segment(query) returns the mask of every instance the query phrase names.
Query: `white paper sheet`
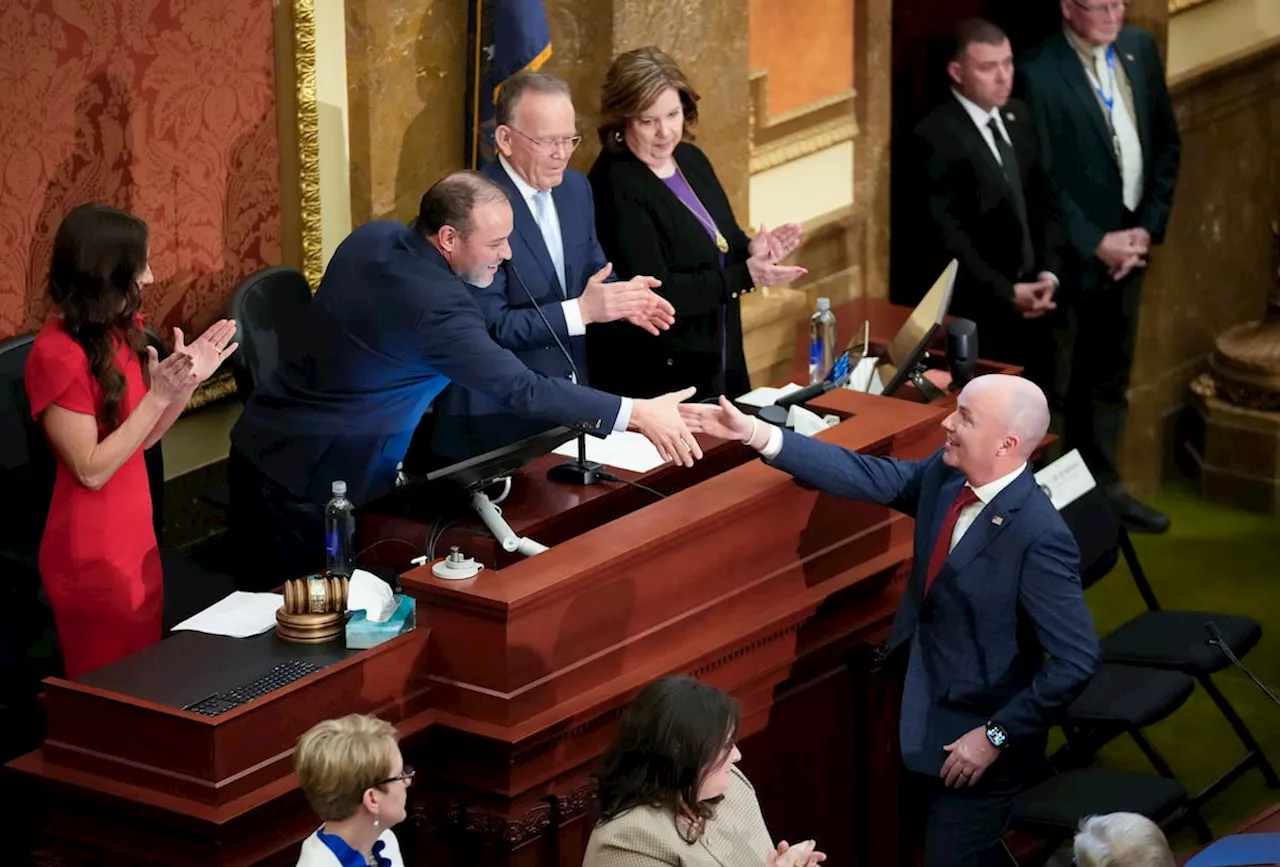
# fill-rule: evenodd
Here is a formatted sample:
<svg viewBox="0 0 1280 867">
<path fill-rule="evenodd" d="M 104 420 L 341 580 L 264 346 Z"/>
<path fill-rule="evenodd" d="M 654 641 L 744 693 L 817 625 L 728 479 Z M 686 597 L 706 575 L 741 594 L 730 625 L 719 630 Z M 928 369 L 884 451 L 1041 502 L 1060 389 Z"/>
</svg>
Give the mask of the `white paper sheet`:
<svg viewBox="0 0 1280 867">
<path fill-rule="evenodd" d="M 1036 480 L 1056 510 L 1060 510 L 1087 492 L 1096 487 L 1096 481 L 1076 449 L 1073 449 L 1034 475 Z"/>
<path fill-rule="evenodd" d="M 252 593 L 236 591 L 204 610 L 173 627 L 173 631 L 185 630 L 241 638 L 262 634 L 276 625 L 276 613 L 284 603 L 284 595 L 268 593 Z"/>
<path fill-rule="evenodd" d="M 641 434 L 633 432 L 613 432 L 602 440 L 591 436 L 585 437 L 587 460 L 603 464 L 609 467 L 640 473 L 646 472 L 661 466 L 664 462 L 653 445 Z M 576 459 L 578 455 L 578 443 L 576 439 L 553 449 L 555 454 Z"/>
<path fill-rule="evenodd" d="M 759 408 L 772 405 L 780 398 L 798 390 L 802 387 L 794 383 L 790 383 L 780 388 L 763 386 L 755 389 L 735 399 L 736 403 Z"/>
</svg>

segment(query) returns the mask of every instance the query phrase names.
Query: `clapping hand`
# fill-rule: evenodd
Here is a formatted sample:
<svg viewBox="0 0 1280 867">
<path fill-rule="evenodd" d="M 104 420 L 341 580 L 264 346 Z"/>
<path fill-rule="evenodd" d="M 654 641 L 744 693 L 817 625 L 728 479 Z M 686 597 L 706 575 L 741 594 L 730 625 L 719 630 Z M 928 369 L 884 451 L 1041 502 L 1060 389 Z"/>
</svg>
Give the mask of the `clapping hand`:
<svg viewBox="0 0 1280 867">
<path fill-rule="evenodd" d="M 172 353 L 161 362 L 154 346 L 147 345 L 146 349 L 148 357 L 149 390 L 163 401 L 185 400 L 198 383 L 192 368 L 192 359 L 188 354 Z"/>
<path fill-rule="evenodd" d="M 801 238 L 801 227 L 795 223 L 788 223 L 771 230 L 762 224 L 757 234 L 747 247 L 751 257 L 764 256 L 774 263 L 780 261 L 799 247 Z"/>
<path fill-rule="evenodd" d="M 174 354 L 188 356 L 191 360 L 191 370 L 197 385 L 207 380 L 218 368 L 222 362 L 238 348 L 238 343 L 232 342 L 237 330 L 237 323 L 233 320 L 223 319 L 216 322 L 190 344 L 184 343 L 184 334 L 180 328 L 174 327 Z"/>
<path fill-rule="evenodd" d="M 637 275 L 626 281 L 606 282 L 612 270 L 612 263 L 606 263 L 604 267 L 591 276 L 578 300 L 580 314 L 584 324 L 625 320 L 656 336 L 662 331 L 668 330 L 674 322 L 674 308 L 667 299 L 653 291 L 662 285 L 661 281 L 649 276 Z"/>
<path fill-rule="evenodd" d="M 768 853 L 765 860 L 765 867 L 814 867 L 827 859 L 825 853 L 816 850 L 816 841 L 810 840 L 791 846 L 785 840 L 778 843 L 776 848 Z"/>
</svg>

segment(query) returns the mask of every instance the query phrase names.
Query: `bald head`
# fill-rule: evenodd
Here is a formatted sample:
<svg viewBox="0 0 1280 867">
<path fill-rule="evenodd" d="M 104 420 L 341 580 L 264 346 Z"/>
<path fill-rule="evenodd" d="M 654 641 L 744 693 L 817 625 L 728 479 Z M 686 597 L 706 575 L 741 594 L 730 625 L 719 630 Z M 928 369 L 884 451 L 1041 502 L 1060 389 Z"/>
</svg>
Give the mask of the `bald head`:
<svg viewBox="0 0 1280 867">
<path fill-rule="evenodd" d="M 1048 430 L 1050 415 L 1047 400 L 1039 387 L 1025 378 L 999 374 L 975 377 L 962 391 L 957 402 L 957 409 L 942 424 L 948 435 L 945 461 L 964 472 L 972 484 L 979 486 L 1009 474 L 1026 463 Z"/>
<path fill-rule="evenodd" d="M 1050 420 L 1050 413 L 1046 397 L 1041 389 L 1029 380 L 1022 377 L 1003 374 L 988 374 L 974 378 L 963 391 L 976 390 L 990 395 L 992 409 L 999 413 L 999 423 L 1010 436 L 1016 437 L 1018 444 L 1017 455 L 1022 460 L 1027 460 L 1048 431 Z"/>
</svg>

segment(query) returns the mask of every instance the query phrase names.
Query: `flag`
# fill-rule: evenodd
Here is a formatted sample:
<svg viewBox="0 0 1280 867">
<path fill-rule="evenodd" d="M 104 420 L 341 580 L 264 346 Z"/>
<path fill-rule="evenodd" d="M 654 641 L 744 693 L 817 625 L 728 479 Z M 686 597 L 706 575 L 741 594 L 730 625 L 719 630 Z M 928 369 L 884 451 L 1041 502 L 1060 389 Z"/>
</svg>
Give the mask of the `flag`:
<svg viewBox="0 0 1280 867">
<path fill-rule="evenodd" d="M 538 69 L 551 55 L 552 49 L 548 24 L 542 0 L 472 0 L 469 18 L 469 45 L 471 52 L 468 78 L 466 164 L 474 169 L 494 159 L 495 100 L 503 83 L 518 72 Z"/>
</svg>

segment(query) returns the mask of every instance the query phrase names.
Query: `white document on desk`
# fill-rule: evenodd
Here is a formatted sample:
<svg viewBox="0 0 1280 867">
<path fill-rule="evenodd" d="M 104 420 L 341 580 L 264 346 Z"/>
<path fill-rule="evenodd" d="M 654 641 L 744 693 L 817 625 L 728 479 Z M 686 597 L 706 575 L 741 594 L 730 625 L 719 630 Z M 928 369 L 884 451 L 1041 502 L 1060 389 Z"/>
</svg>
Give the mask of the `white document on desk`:
<svg viewBox="0 0 1280 867">
<path fill-rule="evenodd" d="M 284 597 L 280 594 L 236 591 L 211 606 L 174 626 L 172 631 L 192 631 L 238 638 L 245 638 L 265 633 L 276 625 L 276 612 L 284 605 Z"/>
<path fill-rule="evenodd" d="M 760 408 L 773 405 L 778 399 L 799 390 L 801 386 L 793 382 L 779 388 L 764 386 L 755 389 L 734 399 L 734 403 Z"/>
<path fill-rule="evenodd" d="M 605 439 L 589 436 L 585 436 L 587 460 L 603 464 L 609 467 L 639 473 L 649 472 L 665 463 L 651 442 L 639 433 L 625 431 L 611 433 Z M 578 440 L 575 439 L 554 449 L 555 454 L 576 459 L 578 455 Z"/>
</svg>

